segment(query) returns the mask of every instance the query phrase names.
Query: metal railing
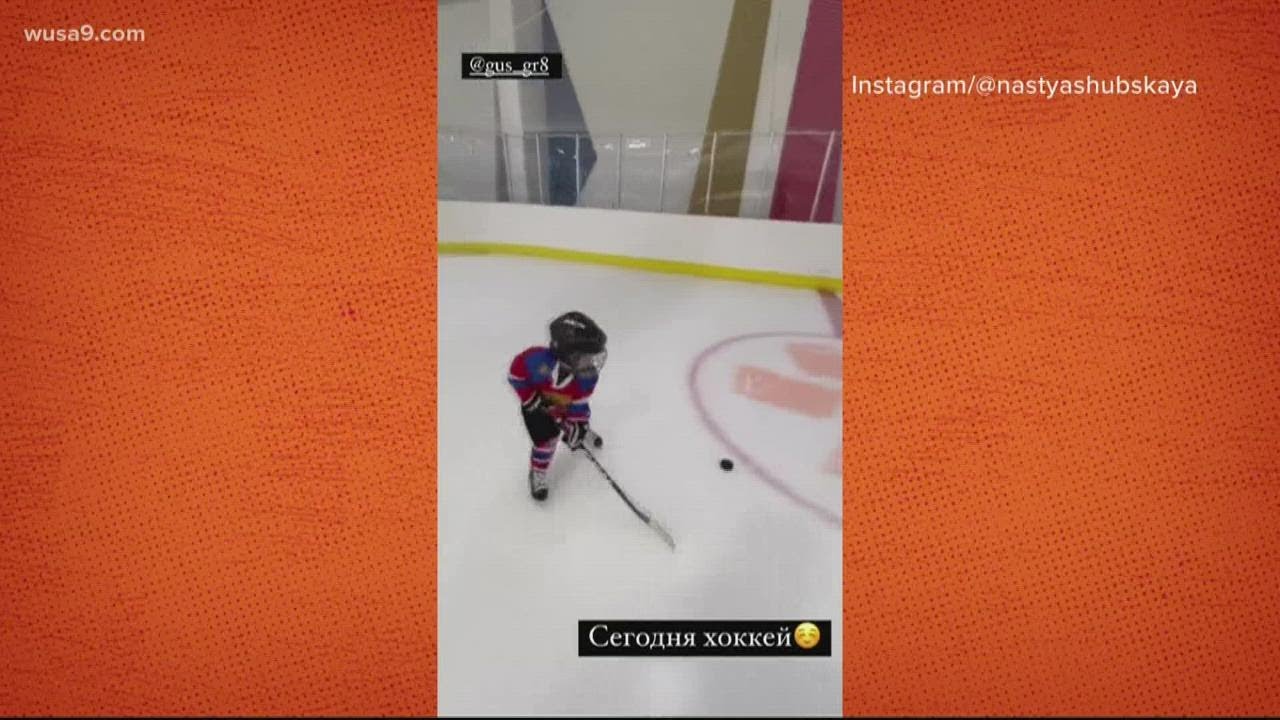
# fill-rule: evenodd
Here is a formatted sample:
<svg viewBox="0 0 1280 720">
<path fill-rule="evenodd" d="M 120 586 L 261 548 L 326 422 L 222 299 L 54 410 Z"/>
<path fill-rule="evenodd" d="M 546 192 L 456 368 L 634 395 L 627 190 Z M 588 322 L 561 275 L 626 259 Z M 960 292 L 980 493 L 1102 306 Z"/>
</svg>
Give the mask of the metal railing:
<svg viewBox="0 0 1280 720">
<path fill-rule="evenodd" d="M 568 131 L 550 131 L 515 134 L 468 128 L 441 128 L 438 138 L 439 162 L 438 195 L 441 200 L 491 201 L 636 210 L 668 213 L 733 215 L 760 218 L 777 217 L 814 222 L 839 222 L 838 212 L 832 212 L 840 168 L 840 132 L 832 131 L 669 133 L 647 135 L 626 133 L 602 134 Z"/>
</svg>

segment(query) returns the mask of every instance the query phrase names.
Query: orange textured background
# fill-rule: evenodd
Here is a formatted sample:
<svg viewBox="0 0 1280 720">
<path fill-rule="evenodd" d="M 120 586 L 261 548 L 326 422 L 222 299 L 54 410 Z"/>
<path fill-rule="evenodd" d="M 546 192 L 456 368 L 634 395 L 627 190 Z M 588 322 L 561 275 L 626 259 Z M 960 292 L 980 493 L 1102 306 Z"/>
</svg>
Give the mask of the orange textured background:
<svg viewBox="0 0 1280 720">
<path fill-rule="evenodd" d="M 0 714 L 316 714 L 432 713 L 435 708 L 435 528 L 434 3 L 151 3 L 132 1 L 7 4 L 0 12 L 0 194 Z M 145 43 L 24 43 L 23 27 L 77 27 L 144 28 Z"/>
<path fill-rule="evenodd" d="M 1280 94 L 1276 87 L 1280 15 L 1274 2 L 1028 3 L 982 0 L 968 3 L 849 2 L 845 6 L 845 263 L 846 414 L 845 709 L 848 714 L 935 713 L 1280 713 L 1280 179 Z M 851 95 L 850 77 L 968 77 L 973 73 L 1004 77 L 1150 76 L 1197 80 L 1195 97 L 936 97 L 917 100 Z"/>
</svg>

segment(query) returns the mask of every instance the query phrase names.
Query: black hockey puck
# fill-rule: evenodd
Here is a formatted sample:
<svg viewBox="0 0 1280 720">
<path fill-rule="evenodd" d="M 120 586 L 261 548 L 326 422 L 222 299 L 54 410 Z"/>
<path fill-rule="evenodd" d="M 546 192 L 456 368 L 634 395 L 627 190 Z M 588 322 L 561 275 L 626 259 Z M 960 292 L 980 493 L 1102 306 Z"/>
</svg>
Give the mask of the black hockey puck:
<svg viewBox="0 0 1280 720">
<path fill-rule="evenodd" d="M 721 469 L 725 471 L 729 471 L 733 469 L 734 465 L 733 461 L 727 458 L 721 459 L 719 464 Z"/>
<path fill-rule="evenodd" d="M 602 447 L 603 443 L 602 438 L 598 435 L 593 436 L 593 443 L 594 447 L 598 449 Z"/>
</svg>

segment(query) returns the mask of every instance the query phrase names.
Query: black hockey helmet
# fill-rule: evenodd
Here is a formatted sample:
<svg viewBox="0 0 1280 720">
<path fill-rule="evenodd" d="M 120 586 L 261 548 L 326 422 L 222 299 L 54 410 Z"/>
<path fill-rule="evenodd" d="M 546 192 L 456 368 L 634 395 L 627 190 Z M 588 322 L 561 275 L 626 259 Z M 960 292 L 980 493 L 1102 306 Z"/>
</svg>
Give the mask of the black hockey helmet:
<svg viewBox="0 0 1280 720">
<path fill-rule="evenodd" d="M 597 374 L 603 366 L 607 355 L 606 350 L 607 337 L 603 330 L 589 317 L 579 311 L 570 311 L 556 318 L 550 325 L 550 348 L 559 361 L 570 367 L 577 374 Z"/>
</svg>

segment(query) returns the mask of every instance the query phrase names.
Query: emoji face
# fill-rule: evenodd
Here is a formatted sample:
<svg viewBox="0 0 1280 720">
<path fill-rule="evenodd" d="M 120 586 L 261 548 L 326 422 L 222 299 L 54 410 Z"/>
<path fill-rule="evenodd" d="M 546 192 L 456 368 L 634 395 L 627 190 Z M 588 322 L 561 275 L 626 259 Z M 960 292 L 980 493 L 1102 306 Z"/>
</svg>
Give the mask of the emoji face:
<svg viewBox="0 0 1280 720">
<path fill-rule="evenodd" d="M 811 649 L 817 645 L 820 639 L 821 635 L 819 628 L 812 623 L 806 622 L 800 624 L 795 628 L 794 635 L 797 645 L 803 649 L 807 650 Z"/>
</svg>

